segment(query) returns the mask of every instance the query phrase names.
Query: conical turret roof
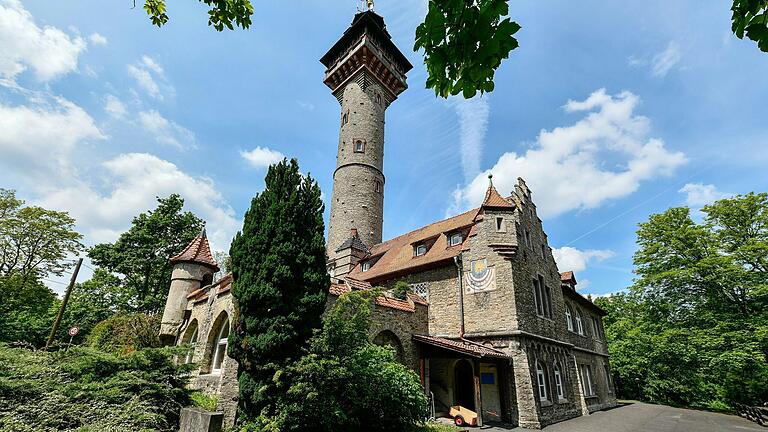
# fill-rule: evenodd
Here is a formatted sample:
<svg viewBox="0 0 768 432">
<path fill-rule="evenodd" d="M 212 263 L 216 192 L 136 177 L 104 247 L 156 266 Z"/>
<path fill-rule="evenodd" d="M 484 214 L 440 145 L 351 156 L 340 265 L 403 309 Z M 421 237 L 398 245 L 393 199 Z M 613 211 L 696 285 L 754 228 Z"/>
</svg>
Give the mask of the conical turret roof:
<svg viewBox="0 0 768 432">
<path fill-rule="evenodd" d="M 485 196 L 482 207 L 499 208 L 511 208 L 515 206 L 499 194 L 499 193 L 493 185 L 492 180 L 492 173 L 488 176 L 489 178 L 489 185 L 487 190 Z"/>
<path fill-rule="evenodd" d="M 172 264 L 186 262 L 194 263 L 204 265 L 216 271 L 221 270 L 212 255 L 205 228 L 203 228 L 198 236 L 180 253 L 169 260 Z"/>
</svg>

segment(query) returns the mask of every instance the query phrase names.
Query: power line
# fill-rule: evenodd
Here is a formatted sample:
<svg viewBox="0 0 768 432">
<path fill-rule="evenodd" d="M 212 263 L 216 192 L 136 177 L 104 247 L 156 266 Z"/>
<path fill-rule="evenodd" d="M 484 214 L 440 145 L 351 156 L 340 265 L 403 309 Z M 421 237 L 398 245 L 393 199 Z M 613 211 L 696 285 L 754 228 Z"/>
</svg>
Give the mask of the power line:
<svg viewBox="0 0 768 432">
<path fill-rule="evenodd" d="M 63 285 L 67 285 L 67 283 L 59 281 L 52 280 L 48 279 L 42 279 L 42 280 L 47 282 L 59 284 Z"/>
</svg>

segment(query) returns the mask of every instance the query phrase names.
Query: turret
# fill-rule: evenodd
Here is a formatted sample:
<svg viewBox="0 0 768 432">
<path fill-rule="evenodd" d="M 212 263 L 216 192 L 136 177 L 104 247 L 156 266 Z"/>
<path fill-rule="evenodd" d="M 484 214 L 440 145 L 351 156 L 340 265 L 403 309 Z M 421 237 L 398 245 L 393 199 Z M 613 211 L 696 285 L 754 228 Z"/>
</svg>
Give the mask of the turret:
<svg viewBox="0 0 768 432">
<path fill-rule="evenodd" d="M 212 256 L 205 229 L 203 229 L 199 235 L 180 253 L 169 260 L 173 267 L 170 288 L 161 322 L 160 337 L 165 344 L 172 344 L 177 337 L 180 328 L 184 320 L 184 316 L 187 306 L 187 295 L 194 291 L 212 283 L 214 273 L 219 271 L 218 265 Z"/>
<path fill-rule="evenodd" d="M 324 81 L 341 105 L 340 126 L 336 169 L 334 173 L 327 251 L 330 271 L 334 268 L 336 259 L 341 257 L 342 246 L 349 238 L 350 229 L 357 228 L 360 243 L 368 248 L 382 241 L 384 189 L 385 178 L 383 173 L 385 110 L 407 88 L 406 73 L 413 67 L 392 41 L 381 16 L 370 10 L 357 13 L 351 25 L 321 60 L 326 69 Z"/>
</svg>

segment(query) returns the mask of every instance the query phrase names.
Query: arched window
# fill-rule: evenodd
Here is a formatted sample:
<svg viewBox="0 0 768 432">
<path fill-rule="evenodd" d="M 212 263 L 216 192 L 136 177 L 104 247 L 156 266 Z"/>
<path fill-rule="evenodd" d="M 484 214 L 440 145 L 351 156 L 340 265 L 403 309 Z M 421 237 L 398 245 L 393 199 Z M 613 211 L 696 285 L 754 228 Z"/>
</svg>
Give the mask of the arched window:
<svg viewBox="0 0 768 432">
<path fill-rule="evenodd" d="M 536 367 L 537 381 L 539 393 L 539 398 L 542 402 L 548 400 L 547 384 L 546 375 L 544 370 L 538 360 L 536 363 Z"/>
<path fill-rule="evenodd" d="M 559 401 L 565 399 L 564 391 L 563 378 L 560 369 L 559 365 L 555 362 L 554 369 L 554 373 L 556 392 Z"/>
<path fill-rule="evenodd" d="M 198 342 L 198 327 L 197 322 L 195 319 L 190 326 L 191 328 L 191 333 L 189 338 L 185 338 L 184 343 L 189 344 L 189 350 L 186 355 L 184 359 L 184 363 L 188 364 L 192 363 L 197 342 Z M 188 327 L 187 333 L 189 334 L 190 329 Z"/>
<path fill-rule="evenodd" d="M 214 341 L 215 345 L 213 351 L 213 357 L 211 365 L 212 373 L 219 373 L 221 370 L 223 361 L 226 354 L 229 331 L 229 321 L 227 317 L 222 325 L 218 335 Z"/>
<path fill-rule="evenodd" d="M 572 332 L 574 331 L 573 320 L 573 315 L 571 309 L 569 305 L 566 305 L 565 311 L 565 315 L 566 319 L 567 329 Z"/>
<path fill-rule="evenodd" d="M 584 335 L 584 328 L 583 326 L 581 312 L 577 310 L 575 317 L 576 321 L 576 327 L 578 334 L 583 335 Z"/>
</svg>

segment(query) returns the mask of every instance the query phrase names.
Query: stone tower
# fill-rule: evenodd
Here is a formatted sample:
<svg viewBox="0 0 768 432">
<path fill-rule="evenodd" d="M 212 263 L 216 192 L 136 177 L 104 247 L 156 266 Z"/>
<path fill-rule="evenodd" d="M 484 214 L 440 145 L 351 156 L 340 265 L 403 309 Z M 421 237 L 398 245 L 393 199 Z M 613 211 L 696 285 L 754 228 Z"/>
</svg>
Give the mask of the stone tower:
<svg viewBox="0 0 768 432">
<path fill-rule="evenodd" d="M 179 254 L 171 258 L 170 262 L 173 266 L 171 284 L 161 322 L 160 335 L 161 340 L 166 344 L 174 343 L 180 329 L 185 319 L 184 315 L 187 307 L 188 295 L 194 291 L 212 283 L 214 273 L 220 270 L 212 255 L 206 233 L 204 228 L 199 235 Z"/>
<path fill-rule="evenodd" d="M 369 247 L 382 241 L 384 189 L 385 179 L 383 172 L 385 110 L 407 87 L 406 73 L 413 67 L 392 41 L 381 16 L 370 10 L 356 14 L 352 23 L 339 40 L 320 60 L 326 68 L 324 82 L 330 89 L 341 105 L 340 126 L 336 168 L 334 174 L 327 251 L 330 270 L 338 255 L 339 248 L 348 240 L 353 228 L 359 235 L 359 240 Z"/>
</svg>

